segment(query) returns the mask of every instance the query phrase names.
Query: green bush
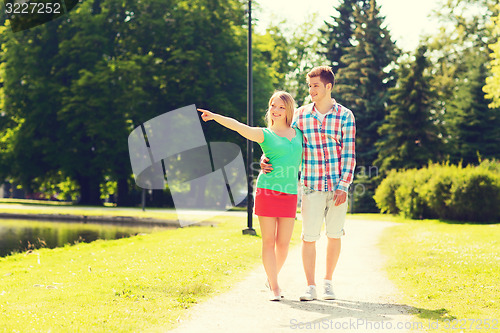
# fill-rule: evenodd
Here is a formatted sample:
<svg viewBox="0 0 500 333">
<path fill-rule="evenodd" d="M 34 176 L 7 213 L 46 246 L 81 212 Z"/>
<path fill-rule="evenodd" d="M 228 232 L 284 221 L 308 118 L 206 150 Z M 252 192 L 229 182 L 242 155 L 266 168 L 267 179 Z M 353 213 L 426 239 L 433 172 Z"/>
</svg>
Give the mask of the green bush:
<svg viewBox="0 0 500 333">
<path fill-rule="evenodd" d="M 491 171 L 497 174 L 498 175 L 500 175 L 500 161 L 494 160 L 483 160 L 478 167 L 481 169 L 483 169 Z"/>
<path fill-rule="evenodd" d="M 409 218 L 417 218 L 416 214 L 418 195 L 416 191 L 417 184 L 415 182 L 415 175 L 417 171 L 416 169 L 411 169 L 404 172 L 405 176 L 401 179 L 398 187 L 395 192 L 395 197 L 396 205 L 400 211 L 403 216 Z"/>
<path fill-rule="evenodd" d="M 451 189 L 450 208 L 450 218 L 465 221 L 486 222 L 496 220 L 499 216 L 500 205 L 499 201 L 500 197 L 500 189 L 498 177 L 494 177 L 488 170 L 472 169 L 467 172 L 462 172 Z"/>
<path fill-rule="evenodd" d="M 431 165 L 426 168 L 397 171 L 393 171 L 384 179 L 376 190 L 374 198 L 380 210 L 385 213 L 399 213 L 408 218 L 436 218 L 481 223 L 487 222 L 500 221 L 500 162 L 489 161 L 477 167 L 466 167 L 447 165 Z"/>
<path fill-rule="evenodd" d="M 403 177 L 400 181 L 400 185 L 395 192 L 396 204 L 404 217 L 414 219 L 428 217 L 429 211 L 425 197 L 423 197 L 421 193 L 423 184 L 425 184 L 430 177 L 430 173 L 425 169 L 418 170 L 416 169 L 406 170 Z"/>
<path fill-rule="evenodd" d="M 438 165 L 433 165 L 428 168 L 432 175 L 425 184 L 422 184 L 421 194 L 427 203 L 429 210 L 428 218 L 436 218 L 445 219 L 450 217 L 451 213 L 451 189 L 453 185 L 454 179 L 456 179 L 458 174 L 458 166 Z"/>
<path fill-rule="evenodd" d="M 392 170 L 376 189 L 374 197 L 378 207 L 382 213 L 398 214 L 400 212 L 396 203 L 396 199 L 395 194 L 396 190 L 400 185 L 400 178 L 401 178 L 396 170 Z"/>
</svg>

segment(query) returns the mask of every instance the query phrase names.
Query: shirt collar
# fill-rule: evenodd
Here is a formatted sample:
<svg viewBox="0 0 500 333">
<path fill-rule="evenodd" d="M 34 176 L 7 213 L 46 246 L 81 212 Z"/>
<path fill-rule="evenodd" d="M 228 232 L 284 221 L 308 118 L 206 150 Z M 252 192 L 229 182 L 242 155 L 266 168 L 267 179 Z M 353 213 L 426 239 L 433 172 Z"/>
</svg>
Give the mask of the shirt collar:
<svg viewBox="0 0 500 333">
<path fill-rule="evenodd" d="M 338 109 L 338 105 L 335 99 L 333 97 L 332 100 L 333 105 L 331 109 L 326 113 L 325 112 L 325 117 L 328 114 L 333 113 L 337 113 L 339 108 Z M 315 103 L 313 103 L 312 113 L 318 113 L 320 112 L 316 109 Z"/>
</svg>

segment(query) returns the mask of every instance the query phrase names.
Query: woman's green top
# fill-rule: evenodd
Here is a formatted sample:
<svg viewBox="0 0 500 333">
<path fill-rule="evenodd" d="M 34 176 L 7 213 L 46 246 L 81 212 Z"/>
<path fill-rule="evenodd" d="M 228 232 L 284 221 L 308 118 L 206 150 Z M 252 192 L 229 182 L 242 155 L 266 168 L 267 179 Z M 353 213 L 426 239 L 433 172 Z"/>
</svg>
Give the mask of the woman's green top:
<svg viewBox="0 0 500 333">
<path fill-rule="evenodd" d="M 295 128 L 295 136 L 290 140 L 285 137 L 281 137 L 276 134 L 269 128 L 263 128 L 264 140 L 260 145 L 265 155 L 269 159 L 273 169 L 270 173 L 265 174 L 261 172 L 258 177 L 256 187 L 259 188 L 268 189 L 290 194 L 297 194 L 298 178 L 298 173 L 302 158 L 302 147 L 303 137 L 302 133 L 299 129 Z"/>
</svg>

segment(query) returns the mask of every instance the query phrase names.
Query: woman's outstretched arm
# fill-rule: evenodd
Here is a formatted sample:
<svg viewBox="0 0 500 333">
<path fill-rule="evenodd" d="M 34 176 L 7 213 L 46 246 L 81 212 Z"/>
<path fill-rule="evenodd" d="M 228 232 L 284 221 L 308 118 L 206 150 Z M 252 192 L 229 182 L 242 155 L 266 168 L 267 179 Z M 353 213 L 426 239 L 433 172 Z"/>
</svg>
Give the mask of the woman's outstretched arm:
<svg viewBox="0 0 500 333">
<path fill-rule="evenodd" d="M 261 144 L 264 140 L 264 134 L 262 128 L 255 127 L 251 127 L 245 124 L 241 123 L 236 120 L 232 118 L 223 116 L 203 109 L 196 109 L 203 114 L 201 116 L 205 122 L 212 120 L 214 120 L 223 126 L 237 132 L 241 135 L 247 139 Z"/>
</svg>

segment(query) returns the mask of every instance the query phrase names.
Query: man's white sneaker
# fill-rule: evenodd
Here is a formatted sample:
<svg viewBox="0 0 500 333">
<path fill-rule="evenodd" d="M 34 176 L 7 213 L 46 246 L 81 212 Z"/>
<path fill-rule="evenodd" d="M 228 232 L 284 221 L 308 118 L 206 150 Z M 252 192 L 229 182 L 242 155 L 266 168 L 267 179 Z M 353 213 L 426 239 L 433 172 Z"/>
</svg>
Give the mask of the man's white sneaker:
<svg viewBox="0 0 500 333">
<path fill-rule="evenodd" d="M 300 301 L 311 301 L 317 299 L 317 297 L 316 286 L 312 285 L 310 285 L 304 294 L 300 296 Z"/>
<path fill-rule="evenodd" d="M 326 300 L 332 300 L 336 299 L 335 293 L 333 291 L 333 286 L 331 282 L 332 281 L 325 280 L 324 285 L 324 293 L 323 298 Z"/>
</svg>

